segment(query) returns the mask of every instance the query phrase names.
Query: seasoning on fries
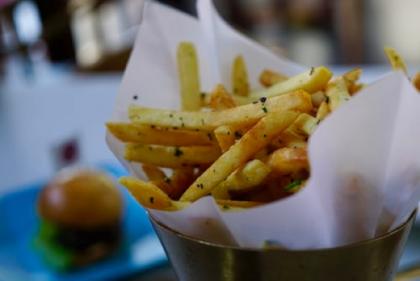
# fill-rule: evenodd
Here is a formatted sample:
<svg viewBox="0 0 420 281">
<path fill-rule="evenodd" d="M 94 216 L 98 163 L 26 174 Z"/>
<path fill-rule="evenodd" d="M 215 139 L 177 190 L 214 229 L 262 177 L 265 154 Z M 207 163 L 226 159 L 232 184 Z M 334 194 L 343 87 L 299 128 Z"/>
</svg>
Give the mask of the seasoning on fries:
<svg viewBox="0 0 420 281">
<path fill-rule="evenodd" d="M 128 108 L 129 123 L 107 123 L 108 131 L 125 144 L 125 160 L 141 164 L 148 181 L 137 179 L 133 177 L 124 177 L 119 180 L 142 205 L 148 208 L 170 211 L 179 210 L 204 196 L 211 195 L 222 210 L 248 208 L 279 199 L 297 192 L 304 187 L 310 175 L 307 145 L 308 140 L 319 124 L 332 112 L 338 109 L 366 85 L 359 82 L 362 70 L 357 67 L 335 78 L 327 67 L 313 67 L 302 73 L 291 77 L 269 69 L 263 70 L 259 77 L 262 89 L 251 89 L 245 58 L 239 55 L 233 59 L 231 71 L 232 93 L 223 85 L 215 85 L 211 92 L 206 93 L 201 90 L 197 53 L 193 44 L 188 42 L 180 42 L 177 54 L 182 110 L 157 109 L 133 105 Z M 393 69 L 407 72 L 405 62 L 394 49 L 384 48 Z M 411 78 L 413 85 L 420 90 L 420 73 Z"/>
</svg>

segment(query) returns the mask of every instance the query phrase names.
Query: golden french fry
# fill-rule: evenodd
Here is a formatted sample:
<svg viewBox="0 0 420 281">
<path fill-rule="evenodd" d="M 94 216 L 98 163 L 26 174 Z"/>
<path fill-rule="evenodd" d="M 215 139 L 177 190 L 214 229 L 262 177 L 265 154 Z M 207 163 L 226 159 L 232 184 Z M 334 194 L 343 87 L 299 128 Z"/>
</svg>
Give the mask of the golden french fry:
<svg viewBox="0 0 420 281">
<path fill-rule="evenodd" d="M 267 162 L 268 166 L 270 167 L 272 171 L 278 175 L 286 175 L 300 170 L 309 168 L 309 164 L 307 156 L 307 151 L 306 147 L 302 148 L 292 148 L 286 147 L 277 150 L 271 154 Z"/>
<path fill-rule="evenodd" d="M 219 127 L 215 129 L 214 134 L 220 147 L 222 151 L 223 152 L 227 151 L 235 142 L 237 140 L 241 138 L 246 132 L 249 128 L 250 127 L 244 127 L 228 125 L 224 125 Z"/>
<path fill-rule="evenodd" d="M 178 146 L 205 145 L 214 145 L 216 142 L 212 133 L 205 131 L 192 131 L 168 128 L 166 129 L 160 129 L 153 125 L 146 125 L 130 123 L 114 123 L 110 122 L 106 124 L 108 129 L 115 137 L 124 142 L 129 142 L 133 143 L 146 144 L 167 145 Z"/>
<path fill-rule="evenodd" d="M 198 61 L 196 51 L 193 43 L 187 42 L 181 42 L 178 46 L 177 55 L 178 71 L 179 75 L 182 109 L 189 111 L 199 110 L 201 106 L 200 87 L 200 82 Z"/>
<path fill-rule="evenodd" d="M 195 146 L 181 147 L 133 144 L 127 144 L 125 148 L 125 153 L 124 157 L 129 161 L 138 162 L 162 167 L 173 168 L 181 168 L 191 166 L 196 166 L 210 164 L 216 160 L 220 156 L 221 152 L 218 146 Z"/>
<path fill-rule="evenodd" d="M 306 113 L 303 113 L 299 115 L 299 116 L 289 127 L 286 131 L 289 131 L 299 135 L 308 136 L 309 136 L 313 133 L 316 128 L 318 123 L 318 119 Z"/>
<path fill-rule="evenodd" d="M 220 208 L 227 211 L 228 210 L 232 210 L 245 208 L 249 208 L 258 206 L 262 204 L 261 202 L 249 201 L 244 201 L 228 200 L 216 199 L 216 203 L 220 206 Z"/>
<path fill-rule="evenodd" d="M 233 94 L 241 96 L 247 96 L 249 93 L 249 87 L 250 89 L 248 75 L 246 64 L 244 58 L 240 55 L 236 57 L 235 58 L 233 62 L 231 77 L 232 86 L 232 90 Z"/>
<path fill-rule="evenodd" d="M 221 111 L 213 112 L 186 112 L 170 110 L 149 108 L 133 105 L 129 107 L 129 117 L 134 123 L 150 125 L 154 125 L 160 127 L 207 130 L 213 130 L 218 127 L 223 125 L 248 126 L 254 124 L 268 113 L 275 111 L 281 111 L 294 110 L 309 113 L 312 108 L 311 96 L 305 91 L 299 90 L 294 92 L 276 97 L 270 98 L 262 98 L 258 101 L 250 104 L 239 106 Z"/>
<path fill-rule="evenodd" d="M 325 92 L 321 91 L 319 91 L 311 95 L 312 101 L 313 106 L 317 108 L 320 106 L 323 101 L 325 101 L 326 97 Z"/>
<path fill-rule="evenodd" d="M 230 199 L 229 191 L 241 191 L 250 189 L 260 184 L 268 175 L 271 171 L 270 167 L 261 161 L 256 159 L 245 164 L 244 167 L 238 169 L 230 175 L 211 192 L 213 196 L 218 199 Z"/>
<path fill-rule="evenodd" d="M 316 117 L 318 120 L 322 121 L 330 112 L 328 104 L 325 100 L 324 102 L 322 102 L 318 109 Z"/>
<path fill-rule="evenodd" d="M 418 72 L 413 76 L 412 81 L 412 82 L 415 88 L 419 91 L 420 91 L 420 72 Z"/>
<path fill-rule="evenodd" d="M 385 53 L 389 61 L 389 62 L 394 70 L 402 70 L 406 75 L 407 73 L 407 68 L 405 62 L 402 58 L 394 48 L 386 47 L 385 46 L 384 51 Z"/>
<path fill-rule="evenodd" d="M 330 82 L 327 86 L 326 92 L 327 98 L 326 102 L 328 103 L 329 107 L 329 109 L 331 112 L 335 110 L 345 102 L 349 100 L 350 98 L 350 94 L 349 94 L 345 80 L 341 77 L 339 77 L 334 81 Z"/>
<path fill-rule="evenodd" d="M 356 94 L 366 86 L 365 84 L 361 83 L 353 83 L 355 84 L 351 84 L 348 88 L 349 94 L 352 96 Z"/>
<path fill-rule="evenodd" d="M 212 92 L 210 96 L 209 107 L 214 110 L 217 111 L 235 107 L 236 105 L 232 97 L 226 90 L 223 85 L 220 84 L 216 86 L 216 87 Z"/>
<path fill-rule="evenodd" d="M 288 76 L 284 74 L 282 74 L 272 70 L 270 70 L 266 69 L 262 71 L 259 77 L 259 81 L 262 85 L 266 87 L 270 87 L 275 84 L 286 80 L 288 79 Z"/>
<path fill-rule="evenodd" d="M 298 113 L 290 111 L 271 111 L 253 127 L 235 144 L 227 151 L 223 154 L 199 177 L 195 181 L 185 192 L 181 197 L 181 201 L 194 201 L 203 196 L 211 193 L 213 189 L 238 168 L 251 158 L 259 151 L 266 146 L 278 135 L 284 130 L 298 117 Z"/>
<path fill-rule="evenodd" d="M 170 199 L 168 195 L 152 183 L 142 181 L 133 177 L 121 177 L 119 180 L 120 183 L 127 188 L 127 189 L 138 202 L 143 206 L 147 208 L 163 210 L 176 210 L 180 208 Z"/>
<path fill-rule="evenodd" d="M 312 93 L 323 90 L 332 76 L 331 71 L 327 68 L 322 66 L 320 67 L 312 68 L 305 72 L 278 83 L 269 88 L 259 91 L 260 92 L 251 93 L 248 99 L 249 101 L 253 101 L 259 98 L 264 97 L 271 97 L 285 94 L 294 91 L 299 90 L 303 90 Z"/>
<path fill-rule="evenodd" d="M 159 168 L 153 165 L 143 164 L 142 167 L 142 169 L 150 181 L 152 181 L 165 180 L 166 176 L 164 172 Z"/>
<path fill-rule="evenodd" d="M 172 186 L 173 190 L 170 197 L 174 199 L 179 199 L 180 196 L 184 193 L 188 186 L 190 186 L 195 179 L 194 170 L 193 168 L 183 168 L 181 169 L 175 169 L 170 179 L 169 185 L 170 184 Z"/>
<path fill-rule="evenodd" d="M 362 73 L 362 69 L 360 68 L 355 68 L 343 74 L 342 76 L 348 84 L 349 83 L 353 84 L 355 83 L 359 80 Z"/>
</svg>

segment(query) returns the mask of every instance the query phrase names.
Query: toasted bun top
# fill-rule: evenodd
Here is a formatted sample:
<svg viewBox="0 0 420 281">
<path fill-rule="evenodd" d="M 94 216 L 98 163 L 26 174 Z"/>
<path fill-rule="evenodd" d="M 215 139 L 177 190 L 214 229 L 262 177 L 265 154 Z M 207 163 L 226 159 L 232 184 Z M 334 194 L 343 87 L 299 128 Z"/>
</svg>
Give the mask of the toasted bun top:
<svg viewBox="0 0 420 281">
<path fill-rule="evenodd" d="M 42 191 L 38 200 L 38 210 L 39 214 L 42 218 L 54 223 L 65 226 L 84 228 L 92 228 L 111 225 L 117 223 L 121 220 L 123 209 L 123 203 L 122 196 L 112 180 L 107 176 L 100 172 L 92 170 L 73 170 L 60 172 Z"/>
</svg>

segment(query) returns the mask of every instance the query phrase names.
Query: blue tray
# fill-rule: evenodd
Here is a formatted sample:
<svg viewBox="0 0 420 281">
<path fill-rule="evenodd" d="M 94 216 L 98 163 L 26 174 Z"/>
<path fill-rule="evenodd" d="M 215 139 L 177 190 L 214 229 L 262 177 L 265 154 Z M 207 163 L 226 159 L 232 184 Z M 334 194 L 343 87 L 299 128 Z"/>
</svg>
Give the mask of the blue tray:
<svg viewBox="0 0 420 281">
<path fill-rule="evenodd" d="M 125 205 L 125 212 L 123 224 L 123 244 L 119 251 L 109 258 L 79 270 L 63 273 L 55 272 L 43 262 L 42 258 L 33 245 L 33 240 L 38 228 L 39 220 L 36 211 L 36 199 L 45 182 L 42 182 L 21 188 L 19 192 L 10 193 L 0 197 L 0 281 L 28 281 L 32 280 L 41 281 L 94 281 L 114 279 L 142 272 L 166 264 L 167 260 L 163 250 L 154 232 L 145 212 L 126 191 L 122 189 Z M 108 165 L 100 165 L 99 168 L 107 172 L 115 178 L 125 174 L 124 170 L 118 166 Z"/>
</svg>

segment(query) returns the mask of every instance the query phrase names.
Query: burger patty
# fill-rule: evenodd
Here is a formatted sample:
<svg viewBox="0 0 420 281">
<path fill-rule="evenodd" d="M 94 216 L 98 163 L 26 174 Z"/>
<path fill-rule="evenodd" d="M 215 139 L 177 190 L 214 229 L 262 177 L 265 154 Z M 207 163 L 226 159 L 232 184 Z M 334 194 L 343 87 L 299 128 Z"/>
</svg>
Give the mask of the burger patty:
<svg viewBox="0 0 420 281">
<path fill-rule="evenodd" d="M 78 229 L 71 227 L 62 226 L 58 226 L 58 231 L 55 237 L 56 242 L 62 246 L 69 249 L 77 251 L 83 251 L 96 244 L 115 244 L 119 242 L 121 237 L 121 226 L 118 224 L 114 224 L 116 225 L 106 226 L 98 228 L 86 230 L 87 229 Z"/>
</svg>

